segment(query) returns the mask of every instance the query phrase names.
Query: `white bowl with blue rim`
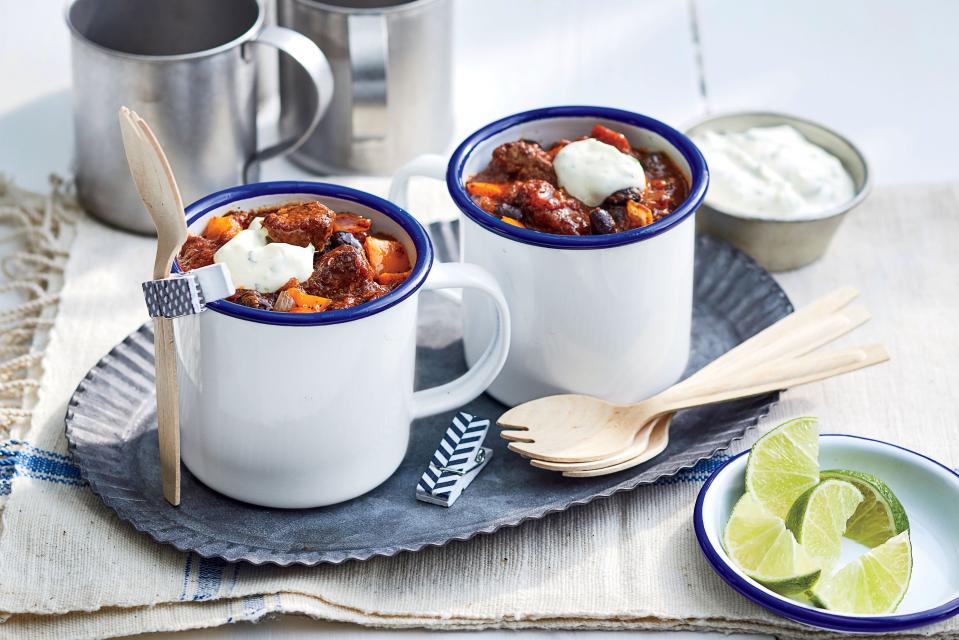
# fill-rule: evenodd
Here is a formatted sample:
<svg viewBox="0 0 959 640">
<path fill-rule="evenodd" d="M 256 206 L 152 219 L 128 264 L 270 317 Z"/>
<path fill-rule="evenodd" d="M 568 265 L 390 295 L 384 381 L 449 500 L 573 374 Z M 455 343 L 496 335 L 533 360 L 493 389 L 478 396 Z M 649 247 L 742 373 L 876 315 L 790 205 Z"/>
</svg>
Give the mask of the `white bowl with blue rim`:
<svg viewBox="0 0 959 640">
<path fill-rule="evenodd" d="M 695 533 L 703 553 L 718 575 L 739 593 L 774 613 L 807 625 L 836 631 L 862 633 L 885 633 L 923 626 L 944 620 L 959 613 L 959 473 L 923 455 L 893 444 L 853 435 L 825 434 L 820 437 L 820 469 L 856 469 L 872 474 L 886 482 L 902 503 L 909 518 L 914 561 L 912 577 L 906 594 L 895 613 L 880 615 L 860 615 L 829 611 L 775 593 L 750 578 L 735 565 L 722 546 L 722 535 L 733 506 L 743 494 L 747 452 L 731 458 L 711 475 L 700 492 L 694 511 Z M 864 552 L 866 548 L 845 538 L 839 567 Z"/>
</svg>

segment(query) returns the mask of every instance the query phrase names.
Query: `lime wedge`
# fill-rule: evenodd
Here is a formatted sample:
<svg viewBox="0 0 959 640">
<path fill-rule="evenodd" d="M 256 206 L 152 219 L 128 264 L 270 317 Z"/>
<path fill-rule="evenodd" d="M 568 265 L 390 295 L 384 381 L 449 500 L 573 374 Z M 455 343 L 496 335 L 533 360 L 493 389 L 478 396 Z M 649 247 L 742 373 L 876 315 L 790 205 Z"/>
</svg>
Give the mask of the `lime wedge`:
<svg viewBox="0 0 959 640">
<path fill-rule="evenodd" d="M 819 482 L 818 454 L 819 438 L 817 418 L 803 417 L 788 421 L 761 437 L 754 445 L 748 457 L 746 469 L 746 488 L 776 516 L 785 518 L 796 499 Z"/>
<path fill-rule="evenodd" d="M 864 472 L 845 470 L 827 470 L 820 473 L 822 479 L 837 479 L 853 484 L 862 494 L 864 499 L 847 524 L 845 536 L 871 548 L 880 545 L 890 538 L 909 529 L 909 522 L 904 508 L 889 487 L 879 478 Z"/>
<path fill-rule="evenodd" d="M 786 525 L 793 533 L 797 540 L 827 574 L 839 558 L 841 550 L 841 539 L 847 526 L 847 520 L 855 513 L 857 508 L 863 501 L 863 496 L 855 486 L 845 481 L 830 479 L 820 483 L 800 496 L 793 505 L 786 518 Z"/>
<path fill-rule="evenodd" d="M 819 579 L 820 569 L 796 541 L 793 535 L 785 526 L 783 520 L 772 513 L 752 494 L 746 493 L 735 505 L 725 529 L 723 543 L 727 552 L 736 564 L 750 577 L 771 589 L 784 594 L 807 591 Z"/>
<path fill-rule="evenodd" d="M 824 579 L 817 583 L 810 594 L 812 602 L 817 606 L 846 613 L 865 614 L 883 614 L 895 611 L 907 591 L 912 571 L 912 556 L 909 532 L 904 531 L 843 567 L 832 576 Z"/>
</svg>

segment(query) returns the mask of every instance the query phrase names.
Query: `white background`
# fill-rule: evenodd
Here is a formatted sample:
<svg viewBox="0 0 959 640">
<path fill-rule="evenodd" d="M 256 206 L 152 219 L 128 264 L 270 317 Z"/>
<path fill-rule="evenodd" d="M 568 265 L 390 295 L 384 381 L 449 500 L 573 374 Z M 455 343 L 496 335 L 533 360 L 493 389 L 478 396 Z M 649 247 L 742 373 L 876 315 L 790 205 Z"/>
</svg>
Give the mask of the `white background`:
<svg viewBox="0 0 959 640">
<path fill-rule="evenodd" d="M 454 100 L 458 139 L 490 120 L 522 109 L 555 104 L 600 104 L 642 112 L 683 128 L 708 112 L 736 110 L 777 110 L 811 118 L 838 130 L 863 148 L 878 184 L 944 181 L 959 178 L 959 164 L 953 154 L 959 146 L 955 117 L 959 103 L 959 2 L 928 0 L 796 0 L 792 2 L 765 0 L 456 0 Z M 60 0 L 0 1 L 0 172 L 14 177 L 21 185 L 43 190 L 48 173 L 68 173 L 71 153 L 69 41 Z M 382 632 L 289 618 L 280 622 L 149 638 L 305 638 L 328 632 L 361 638 L 412 637 L 422 632 Z M 483 637 L 563 638 L 574 634 L 537 632 L 488 632 Z M 280 159 L 267 167 L 268 178 L 299 177 L 303 174 Z M 669 634 L 669 640 L 688 638 L 693 634 Z M 634 633 L 629 637 L 668 635 Z"/>
</svg>

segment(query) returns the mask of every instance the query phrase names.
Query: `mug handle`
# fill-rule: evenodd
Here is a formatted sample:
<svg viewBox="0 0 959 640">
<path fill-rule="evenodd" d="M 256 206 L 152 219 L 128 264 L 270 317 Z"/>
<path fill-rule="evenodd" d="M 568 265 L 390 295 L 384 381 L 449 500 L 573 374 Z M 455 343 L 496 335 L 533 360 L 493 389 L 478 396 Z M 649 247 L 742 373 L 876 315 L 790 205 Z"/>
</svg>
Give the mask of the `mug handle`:
<svg viewBox="0 0 959 640">
<path fill-rule="evenodd" d="M 448 158 L 438 154 L 424 154 L 413 159 L 396 171 L 391 181 L 388 199 L 404 210 L 408 210 L 408 188 L 410 179 L 414 177 L 427 177 L 445 181 L 448 162 Z"/>
<path fill-rule="evenodd" d="M 309 123 L 302 133 L 257 151 L 249 158 L 244 167 L 243 176 L 244 183 L 249 183 L 253 169 L 262 162 L 294 151 L 304 144 L 314 132 L 328 108 L 331 101 L 334 88 L 334 79 L 328 59 L 314 42 L 304 35 L 291 29 L 277 26 L 268 26 L 259 33 L 252 43 L 269 45 L 288 55 L 307 72 L 315 90 L 317 106 Z"/>
<path fill-rule="evenodd" d="M 493 381 L 503 368 L 510 347 L 510 319 L 509 310 L 500 286 L 488 272 L 477 265 L 461 263 L 435 263 L 422 287 L 423 291 L 452 288 L 471 288 L 486 294 L 496 307 L 496 327 L 489 345 L 473 366 L 465 373 L 451 382 L 413 393 L 413 419 L 429 416 L 459 408 L 480 395 Z"/>
<path fill-rule="evenodd" d="M 424 154 L 413 159 L 396 171 L 391 181 L 388 200 L 405 210 L 409 212 L 408 201 L 409 181 L 414 177 L 426 177 L 441 180 L 445 180 L 448 162 L 448 157 L 437 154 Z M 443 295 L 453 300 L 459 301 L 460 297 L 457 293 L 448 292 Z M 424 224 L 428 234 L 430 234 L 429 226 Z"/>
<path fill-rule="evenodd" d="M 387 17 L 383 14 L 364 14 L 350 13 L 347 18 L 349 56 L 352 84 L 352 133 L 354 141 L 382 141 L 387 136 L 387 111 L 388 103 L 387 70 L 389 62 Z"/>
</svg>

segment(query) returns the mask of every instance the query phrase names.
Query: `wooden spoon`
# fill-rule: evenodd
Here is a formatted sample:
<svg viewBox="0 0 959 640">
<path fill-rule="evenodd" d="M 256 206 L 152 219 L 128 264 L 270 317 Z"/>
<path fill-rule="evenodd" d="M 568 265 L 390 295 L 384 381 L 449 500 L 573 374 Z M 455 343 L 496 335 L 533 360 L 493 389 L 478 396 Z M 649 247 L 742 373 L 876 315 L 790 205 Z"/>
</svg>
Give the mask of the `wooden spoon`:
<svg viewBox="0 0 959 640">
<path fill-rule="evenodd" d="M 155 280 L 169 277 L 173 259 L 188 236 L 182 200 L 171 169 L 163 150 L 147 123 L 134 112 L 125 107 L 120 107 L 119 118 L 124 148 L 132 176 L 142 200 L 156 227 L 157 233 L 157 248 L 153 274 Z M 161 476 L 163 495 L 175 507 L 180 504 L 180 458 L 178 390 L 174 335 L 172 318 L 154 318 L 157 412 Z"/>
<path fill-rule="evenodd" d="M 787 324 L 787 318 L 767 329 L 770 333 L 758 334 L 753 340 L 758 349 L 741 349 L 737 347 L 718 358 L 685 380 L 675 385 L 674 389 L 695 384 L 709 375 L 732 374 L 760 364 L 762 360 L 775 360 L 803 355 L 835 340 L 868 321 L 871 316 L 865 308 L 858 306 L 846 308 L 817 319 L 816 315 L 823 309 L 818 302 L 786 318 L 803 317 L 813 319 L 803 326 L 792 323 L 797 329 L 790 334 L 777 330 L 780 324 Z M 535 467 L 564 472 L 594 470 L 615 466 L 620 470 L 639 464 L 649 459 L 646 454 L 647 440 L 654 425 L 650 424 L 638 432 L 632 444 L 615 455 L 590 462 L 551 462 L 532 459 L 531 464 Z M 819 306 L 815 313 L 807 313 L 808 309 Z M 665 434 L 668 441 L 668 426 Z"/>
<path fill-rule="evenodd" d="M 639 429 L 658 416 L 678 410 L 751 396 L 800 385 L 850 372 L 885 361 L 889 356 L 881 344 L 776 361 L 750 370 L 731 375 L 720 373 L 712 376 L 706 376 L 690 385 L 678 385 L 639 403 L 631 405 L 616 405 L 591 397 L 579 395 L 560 395 L 535 400 L 511 409 L 500 418 L 499 425 L 514 429 L 502 432 L 502 437 L 512 441 L 510 449 L 540 460 L 555 462 L 587 462 L 613 456 L 629 446 Z"/>
</svg>

